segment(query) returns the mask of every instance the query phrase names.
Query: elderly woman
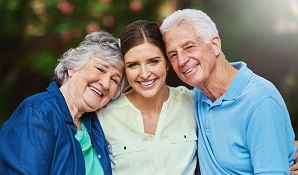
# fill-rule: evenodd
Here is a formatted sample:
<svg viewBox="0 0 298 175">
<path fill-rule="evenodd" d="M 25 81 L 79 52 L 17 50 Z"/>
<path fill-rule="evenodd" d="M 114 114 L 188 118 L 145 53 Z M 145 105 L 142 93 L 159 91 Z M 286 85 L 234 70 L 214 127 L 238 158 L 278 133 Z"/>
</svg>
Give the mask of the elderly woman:
<svg viewBox="0 0 298 175">
<path fill-rule="evenodd" d="M 124 65 L 121 52 L 118 44 L 118 40 L 108 33 L 104 32 L 96 32 L 87 35 L 83 42 L 76 48 L 68 50 L 59 61 L 59 63 L 55 69 L 55 82 L 51 83 L 45 92 L 34 95 L 24 100 L 19 106 L 10 118 L 3 126 L 0 132 L 0 172 L 6 174 L 70 174 L 74 175 L 81 174 L 111 174 L 111 168 L 110 161 L 107 150 L 107 144 L 100 124 L 97 119 L 95 111 L 107 104 L 110 100 L 115 98 L 120 94 L 124 84 L 122 78 Z"/>
</svg>

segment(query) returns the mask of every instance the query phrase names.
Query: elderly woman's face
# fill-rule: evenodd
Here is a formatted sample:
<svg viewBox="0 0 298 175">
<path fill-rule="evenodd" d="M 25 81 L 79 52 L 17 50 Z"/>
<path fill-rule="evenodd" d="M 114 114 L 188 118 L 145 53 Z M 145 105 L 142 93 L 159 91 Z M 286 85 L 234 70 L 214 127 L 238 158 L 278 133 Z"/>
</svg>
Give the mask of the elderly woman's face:
<svg viewBox="0 0 298 175">
<path fill-rule="evenodd" d="M 94 111 L 102 107 L 108 103 L 110 99 L 114 96 L 122 79 L 123 69 L 113 66 L 106 66 L 97 62 L 91 57 L 85 65 L 81 69 L 77 71 L 69 70 L 69 74 L 71 75 L 65 83 L 69 83 L 69 91 L 73 91 L 70 94 L 72 99 L 79 111 L 89 112 Z"/>
</svg>

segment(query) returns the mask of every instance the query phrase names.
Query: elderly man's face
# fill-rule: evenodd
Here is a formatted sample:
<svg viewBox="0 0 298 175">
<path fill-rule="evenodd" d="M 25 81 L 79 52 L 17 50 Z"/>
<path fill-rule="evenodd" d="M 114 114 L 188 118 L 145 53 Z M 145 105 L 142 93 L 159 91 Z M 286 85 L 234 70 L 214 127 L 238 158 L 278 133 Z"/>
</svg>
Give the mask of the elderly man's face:
<svg viewBox="0 0 298 175">
<path fill-rule="evenodd" d="M 164 38 L 166 49 L 167 55 L 171 62 L 173 68 L 176 73 L 181 80 L 191 86 L 197 87 L 201 86 L 204 82 L 209 77 L 215 66 L 216 58 L 216 54 L 214 50 L 214 44 L 212 41 L 206 44 L 203 40 L 196 36 L 196 32 L 192 26 L 187 24 L 180 24 L 179 26 L 173 27 L 166 34 Z"/>
</svg>

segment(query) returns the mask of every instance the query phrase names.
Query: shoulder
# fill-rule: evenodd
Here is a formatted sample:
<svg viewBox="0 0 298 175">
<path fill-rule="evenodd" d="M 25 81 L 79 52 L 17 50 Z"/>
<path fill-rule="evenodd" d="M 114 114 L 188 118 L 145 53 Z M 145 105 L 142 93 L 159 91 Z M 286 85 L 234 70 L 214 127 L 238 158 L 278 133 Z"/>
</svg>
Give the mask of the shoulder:
<svg viewBox="0 0 298 175">
<path fill-rule="evenodd" d="M 113 116 L 116 113 L 121 113 L 124 109 L 124 111 L 128 109 L 129 103 L 128 99 L 126 98 L 125 94 L 121 94 L 118 98 L 114 100 L 109 102 L 106 106 L 97 111 L 96 113 L 99 118 L 104 115 L 108 115 L 112 113 L 113 113 Z"/>
<path fill-rule="evenodd" d="M 112 109 L 121 107 L 127 105 L 127 100 L 125 95 L 123 94 L 122 93 L 119 97 L 114 100 L 111 100 L 106 106 L 99 110 L 102 111 L 110 110 Z"/>
<path fill-rule="evenodd" d="M 51 94 L 47 92 L 43 92 L 31 96 L 22 101 L 21 103 L 16 109 L 11 116 L 5 123 L 7 127 L 14 127 L 18 125 L 24 125 L 29 124 L 26 126 L 29 126 L 33 124 L 38 125 L 45 125 L 43 126 L 49 125 L 49 127 L 53 127 L 55 118 L 54 115 L 58 116 L 55 112 L 57 108 L 60 112 L 60 109 Z"/>
<path fill-rule="evenodd" d="M 194 94 L 193 91 L 184 86 L 179 86 L 177 87 L 169 87 L 171 95 L 174 95 L 176 97 L 180 97 L 182 96 L 187 97 L 192 99 L 194 98 Z"/>
<path fill-rule="evenodd" d="M 258 75 L 254 74 L 250 80 L 248 86 L 247 84 L 246 92 L 252 94 L 250 95 L 256 97 L 257 95 L 259 99 L 269 98 L 280 99 L 281 97 L 280 93 L 273 83 L 272 83 L 266 79 Z"/>
<path fill-rule="evenodd" d="M 256 97 L 257 95 L 259 99 L 262 98 L 272 97 L 275 98 L 279 93 L 275 85 L 268 80 L 256 74 L 251 70 L 249 69 L 245 63 L 241 62 L 240 61 L 239 66 L 242 68 L 239 68 L 239 72 L 237 76 L 240 76 L 234 81 L 238 82 L 237 87 L 239 88 L 243 87 L 243 84 L 245 84 L 245 86 L 243 89 L 244 92 L 249 93 L 251 97 Z"/>
</svg>

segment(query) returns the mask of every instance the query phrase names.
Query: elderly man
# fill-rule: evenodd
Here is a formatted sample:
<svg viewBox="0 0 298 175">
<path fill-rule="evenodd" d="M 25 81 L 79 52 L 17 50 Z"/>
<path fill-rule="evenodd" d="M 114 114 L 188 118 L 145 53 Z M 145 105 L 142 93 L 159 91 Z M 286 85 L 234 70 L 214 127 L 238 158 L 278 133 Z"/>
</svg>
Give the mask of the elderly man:
<svg viewBox="0 0 298 175">
<path fill-rule="evenodd" d="M 160 28 L 165 42 L 167 55 L 171 62 L 173 69 L 181 80 L 194 87 L 195 99 L 195 109 L 199 129 L 198 152 L 201 173 L 207 175 L 224 174 L 261 174 L 280 175 L 289 174 L 289 166 L 293 165 L 293 161 L 296 151 L 294 140 L 295 136 L 292 127 L 288 111 L 282 97 L 274 85 L 267 80 L 253 73 L 244 62 L 229 63 L 225 57 L 221 49 L 221 41 L 215 23 L 206 14 L 199 10 L 189 9 L 179 10 L 168 16 L 163 22 Z"/>
</svg>

